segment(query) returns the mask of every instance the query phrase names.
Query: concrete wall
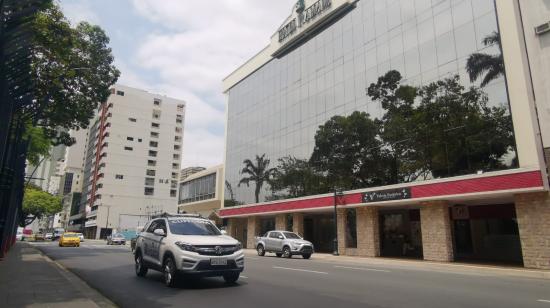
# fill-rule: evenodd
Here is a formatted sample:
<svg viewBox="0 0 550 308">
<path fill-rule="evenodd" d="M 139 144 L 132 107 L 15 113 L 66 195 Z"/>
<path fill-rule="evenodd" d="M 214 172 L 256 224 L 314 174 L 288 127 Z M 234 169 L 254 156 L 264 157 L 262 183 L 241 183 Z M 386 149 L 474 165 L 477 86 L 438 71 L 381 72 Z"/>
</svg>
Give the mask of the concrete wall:
<svg viewBox="0 0 550 308">
<path fill-rule="evenodd" d="M 545 269 L 550 270 L 550 194 L 547 192 L 539 193 L 521 194 L 516 196 L 516 211 L 523 255 L 524 266 L 528 268 Z"/>
</svg>

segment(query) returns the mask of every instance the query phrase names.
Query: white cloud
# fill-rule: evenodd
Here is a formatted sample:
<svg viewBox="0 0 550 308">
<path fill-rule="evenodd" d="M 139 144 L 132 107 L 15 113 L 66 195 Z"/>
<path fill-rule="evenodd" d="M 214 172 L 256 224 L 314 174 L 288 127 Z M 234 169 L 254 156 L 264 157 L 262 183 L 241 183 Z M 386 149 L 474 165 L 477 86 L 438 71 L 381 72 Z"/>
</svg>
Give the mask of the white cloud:
<svg viewBox="0 0 550 308">
<path fill-rule="evenodd" d="M 99 17 L 92 9 L 87 1 L 63 1 L 63 11 L 65 15 L 73 25 L 74 25 L 82 21 L 86 21 L 92 24 L 100 24 L 101 21 Z"/>
<path fill-rule="evenodd" d="M 215 1 L 193 0 L 132 0 L 136 11 L 145 18 L 162 27 L 164 31 L 157 31 L 146 36 L 139 46 L 132 64 L 142 69 L 157 72 L 160 77 L 157 84 L 151 85 L 155 91 L 186 100 L 188 108 L 186 114 L 183 166 L 198 165 L 207 166 L 223 162 L 223 129 L 225 125 L 224 100 L 221 90 L 222 79 L 267 45 L 271 36 L 290 13 L 295 0 L 219 0 Z M 123 74 L 123 81 L 137 76 Z"/>
</svg>

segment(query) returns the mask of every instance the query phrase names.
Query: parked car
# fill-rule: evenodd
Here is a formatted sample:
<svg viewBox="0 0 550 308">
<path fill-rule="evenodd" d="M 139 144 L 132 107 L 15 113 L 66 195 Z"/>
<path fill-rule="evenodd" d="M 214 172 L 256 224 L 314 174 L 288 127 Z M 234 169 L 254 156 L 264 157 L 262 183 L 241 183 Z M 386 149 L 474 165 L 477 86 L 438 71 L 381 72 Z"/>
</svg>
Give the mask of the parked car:
<svg viewBox="0 0 550 308">
<path fill-rule="evenodd" d="M 53 236 L 53 233 L 46 233 L 44 237 L 46 241 L 47 240 L 52 240 Z"/>
<path fill-rule="evenodd" d="M 164 273 L 164 283 L 170 287 L 174 286 L 182 276 L 208 277 L 223 277 L 227 283 L 235 283 L 244 269 L 244 256 L 241 243 L 229 236 L 223 235 L 220 231 L 211 221 L 195 215 L 183 214 L 163 214 L 161 217 L 151 220 L 137 238 L 134 255 L 136 276 L 144 277 L 150 268 Z"/>
<path fill-rule="evenodd" d="M 56 228 L 57 229 L 54 229 L 52 241 L 53 239 L 54 241 L 59 239 L 65 231 L 63 228 Z"/>
<path fill-rule="evenodd" d="M 113 244 L 121 245 L 125 245 L 126 241 L 126 239 L 123 235 L 119 233 L 115 233 L 107 237 L 107 245 L 115 245 Z"/>
<path fill-rule="evenodd" d="M 294 255 L 300 255 L 305 259 L 309 259 L 314 251 L 314 247 L 312 243 L 303 239 L 294 232 L 275 230 L 267 232 L 264 236 L 255 237 L 255 247 L 259 256 L 264 256 L 266 252 L 275 253 L 277 257 L 282 257 L 290 258 Z"/>
<path fill-rule="evenodd" d="M 43 233 L 38 233 L 34 235 L 34 241 L 44 241 L 45 239 L 45 234 Z"/>
<path fill-rule="evenodd" d="M 77 233 L 68 232 L 64 232 L 61 236 L 59 240 L 59 247 L 63 247 L 67 246 L 78 247 L 80 246 L 80 239 Z"/>
<path fill-rule="evenodd" d="M 18 228 L 16 235 L 16 240 L 18 241 L 22 241 L 23 239 L 23 230 L 22 228 Z"/>
<path fill-rule="evenodd" d="M 80 240 L 80 242 L 83 242 L 84 240 L 84 235 L 81 233 L 76 233 L 78 236 Z"/>
</svg>

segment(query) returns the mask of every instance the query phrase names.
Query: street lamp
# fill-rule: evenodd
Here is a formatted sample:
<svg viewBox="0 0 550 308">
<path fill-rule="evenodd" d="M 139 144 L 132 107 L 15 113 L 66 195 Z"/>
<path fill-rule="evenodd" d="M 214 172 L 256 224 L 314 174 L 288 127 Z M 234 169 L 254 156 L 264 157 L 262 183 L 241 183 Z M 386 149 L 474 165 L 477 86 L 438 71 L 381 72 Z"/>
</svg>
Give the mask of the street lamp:
<svg viewBox="0 0 550 308">
<path fill-rule="evenodd" d="M 337 224 L 338 226 L 337 215 L 337 209 L 338 197 L 342 197 L 344 195 L 342 191 L 338 189 L 335 189 L 334 194 L 334 211 L 333 215 L 334 223 L 334 242 L 333 253 L 334 257 L 339 255 L 338 242 L 338 229 Z"/>
</svg>

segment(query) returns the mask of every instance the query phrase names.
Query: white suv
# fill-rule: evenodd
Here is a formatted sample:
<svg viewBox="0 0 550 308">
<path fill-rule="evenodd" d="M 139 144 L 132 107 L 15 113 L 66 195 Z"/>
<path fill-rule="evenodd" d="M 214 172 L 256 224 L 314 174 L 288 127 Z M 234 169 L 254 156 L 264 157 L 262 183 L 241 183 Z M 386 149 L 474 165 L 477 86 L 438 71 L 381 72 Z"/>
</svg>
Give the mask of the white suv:
<svg viewBox="0 0 550 308">
<path fill-rule="evenodd" d="M 137 238 L 134 254 L 136 274 L 141 277 L 145 276 L 149 268 L 163 272 L 165 284 L 170 287 L 174 286 L 179 278 L 184 275 L 189 275 L 201 277 L 211 277 L 222 276 L 228 284 L 236 282 L 244 268 L 244 256 L 241 243 L 229 236 L 223 235 L 220 231 L 211 221 L 195 215 L 179 214 L 175 215 L 165 214 L 148 222 Z"/>
</svg>

